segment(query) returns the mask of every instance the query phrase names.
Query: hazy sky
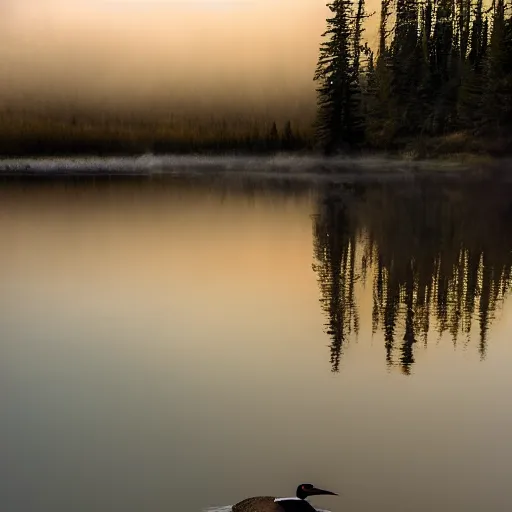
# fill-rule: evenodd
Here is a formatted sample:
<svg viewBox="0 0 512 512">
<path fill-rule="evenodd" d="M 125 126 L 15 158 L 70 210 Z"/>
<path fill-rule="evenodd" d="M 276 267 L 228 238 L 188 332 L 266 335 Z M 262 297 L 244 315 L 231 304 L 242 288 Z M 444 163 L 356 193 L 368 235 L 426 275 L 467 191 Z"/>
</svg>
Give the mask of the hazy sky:
<svg viewBox="0 0 512 512">
<path fill-rule="evenodd" d="M 223 98 L 231 102 L 242 100 L 251 104 L 268 103 L 277 98 L 285 98 L 288 103 L 297 103 L 304 98 L 314 97 L 313 75 L 320 41 L 328 11 L 323 0 L 0 0 L 0 90 L 5 98 L 14 96 L 44 102 L 49 96 L 71 102 L 87 99 L 109 103 L 146 101 L 172 98 L 177 103 L 186 98 L 207 103 Z M 371 12 L 377 2 L 373 0 L 366 9 Z"/>
</svg>

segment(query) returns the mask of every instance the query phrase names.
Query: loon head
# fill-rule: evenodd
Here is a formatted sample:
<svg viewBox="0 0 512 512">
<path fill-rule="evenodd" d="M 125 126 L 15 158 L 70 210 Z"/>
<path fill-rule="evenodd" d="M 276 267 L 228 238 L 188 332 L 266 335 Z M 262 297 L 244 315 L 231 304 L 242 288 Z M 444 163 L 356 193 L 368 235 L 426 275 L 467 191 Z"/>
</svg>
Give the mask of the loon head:
<svg viewBox="0 0 512 512">
<path fill-rule="evenodd" d="M 302 484 L 298 486 L 296 493 L 296 497 L 303 500 L 310 496 L 319 495 L 336 495 L 338 494 L 327 490 L 320 489 L 311 484 Z"/>
</svg>

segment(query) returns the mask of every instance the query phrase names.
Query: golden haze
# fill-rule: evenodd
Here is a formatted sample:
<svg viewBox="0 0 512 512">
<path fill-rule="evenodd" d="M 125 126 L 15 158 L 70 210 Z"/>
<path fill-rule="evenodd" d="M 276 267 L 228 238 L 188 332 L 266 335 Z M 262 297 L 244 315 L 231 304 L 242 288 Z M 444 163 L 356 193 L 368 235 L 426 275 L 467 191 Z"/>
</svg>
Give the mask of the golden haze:
<svg viewBox="0 0 512 512">
<path fill-rule="evenodd" d="M 324 0 L 68 0 L 4 0 L 0 9 L 0 70 L 3 79 L 0 83 L 0 93 L 6 105 L 18 101 L 25 107 L 43 105 L 56 102 L 61 105 L 92 105 L 117 108 L 165 105 L 172 109 L 181 108 L 207 111 L 236 106 L 261 111 L 273 109 L 277 105 L 297 112 L 314 105 L 314 84 L 312 80 L 325 20 L 329 13 Z M 375 40 L 378 12 L 370 19 L 367 37 L 371 42 Z M 376 0 L 371 0 L 366 7 L 368 12 L 378 10 Z"/>
</svg>

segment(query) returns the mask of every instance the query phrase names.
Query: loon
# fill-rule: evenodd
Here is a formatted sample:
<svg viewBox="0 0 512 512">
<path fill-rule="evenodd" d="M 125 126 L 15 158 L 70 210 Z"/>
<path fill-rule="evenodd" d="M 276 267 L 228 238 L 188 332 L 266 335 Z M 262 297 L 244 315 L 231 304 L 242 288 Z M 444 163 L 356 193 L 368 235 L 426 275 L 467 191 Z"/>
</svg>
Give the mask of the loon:
<svg viewBox="0 0 512 512">
<path fill-rule="evenodd" d="M 305 498 L 315 495 L 337 495 L 337 493 L 317 488 L 311 484 L 302 484 L 297 487 L 296 497 L 282 498 L 276 498 L 268 496 L 264 496 L 248 498 L 233 505 L 232 512 L 316 512 L 316 510 Z"/>
</svg>

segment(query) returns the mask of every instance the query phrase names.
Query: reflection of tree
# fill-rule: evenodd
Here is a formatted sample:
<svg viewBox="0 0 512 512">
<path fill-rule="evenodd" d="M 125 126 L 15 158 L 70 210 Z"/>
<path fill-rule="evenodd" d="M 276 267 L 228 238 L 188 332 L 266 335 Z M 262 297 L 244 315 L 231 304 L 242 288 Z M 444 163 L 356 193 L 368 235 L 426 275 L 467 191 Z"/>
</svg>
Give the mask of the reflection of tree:
<svg viewBox="0 0 512 512">
<path fill-rule="evenodd" d="M 333 371 L 338 371 L 343 346 L 347 339 L 353 332 L 357 334 L 359 327 L 359 321 L 355 302 L 354 285 L 356 257 L 356 237 L 351 225 L 347 207 L 345 203 L 334 196 L 327 197 L 321 206 L 321 211 L 315 218 L 314 228 L 315 244 L 315 254 L 318 264 L 313 266 L 318 275 L 318 280 L 322 296 L 321 301 L 323 310 L 328 317 L 327 332 L 331 338 L 331 360 Z"/>
<path fill-rule="evenodd" d="M 321 200 L 318 213 L 314 219 L 315 258 L 323 309 L 328 318 L 328 330 L 331 340 L 333 370 L 337 371 L 342 350 L 352 332 L 358 333 L 358 317 L 354 288 L 355 276 L 360 274 L 364 281 L 371 275 L 373 296 L 372 321 L 373 332 L 383 331 L 387 364 L 398 364 L 405 374 L 409 374 L 414 363 L 414 346 L 419 341 L 427 343 L 428 333 L 435 330 L 438 337 L 447 332 L 456 345 L 461 334 L 467 339 L 478 322 L 480 356 L 485 357 L 489 326 L 511 285 L 512 251 L 512 202 L 507 187 L 481 184 L 443 187 L 425 182 L 412 185 L 389 184 L 367 187 L 363 194 L 355 195 L 348 190 L 327 192 Z M 400 347 L 395 346 L 401 336 Z"/>
</svg>

